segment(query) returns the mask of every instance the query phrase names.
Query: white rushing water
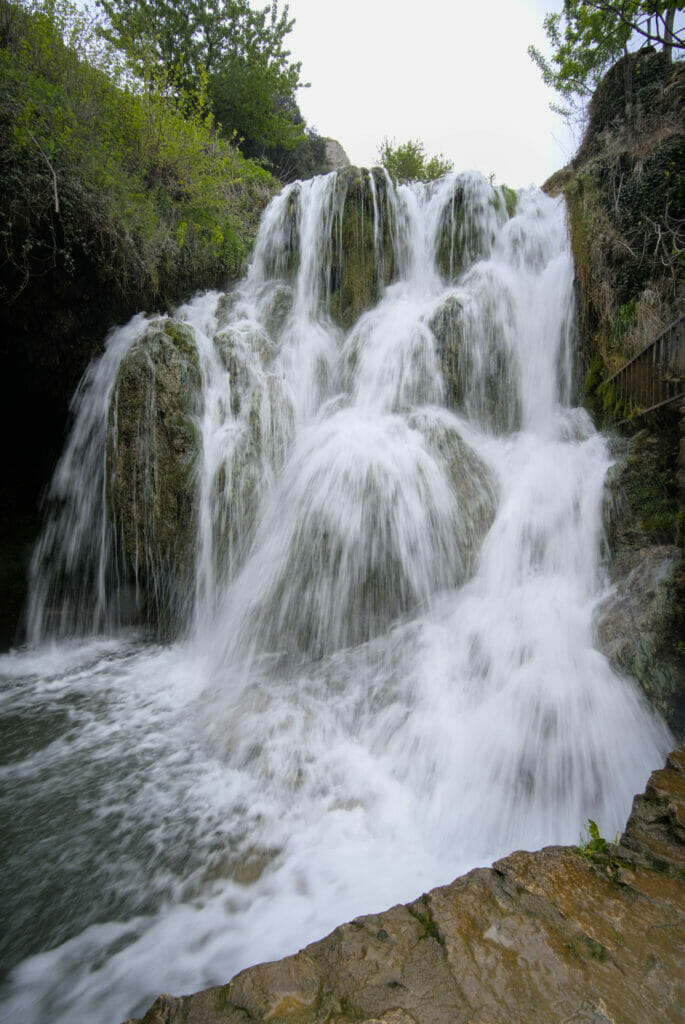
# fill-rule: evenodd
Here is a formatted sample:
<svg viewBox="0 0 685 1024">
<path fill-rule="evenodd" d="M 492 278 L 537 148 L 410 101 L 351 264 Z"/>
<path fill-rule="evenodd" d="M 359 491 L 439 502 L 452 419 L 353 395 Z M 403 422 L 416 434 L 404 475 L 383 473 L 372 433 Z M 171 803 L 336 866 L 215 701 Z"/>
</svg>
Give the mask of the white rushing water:
<svg viewBox="0 0 685 1024">
<path fill-rule="evenodd" d="M 356 915 L 381 910 L 516 849 L 575 842 L 590 816 L 609 837 L 623 828 L 632 800 L 669 747 L 668 731 L 593 645 L 592 617 L 607 584 L 601 561 L 603 485 L 611 458 L 584 411 L 573 407 L 573 276 L 562 204 L 533 189 L 519 194 L 515 215 L 508 218 L 501 193 L 475 173 L 396 191 L 381 176 L 366 178 L 372 229 L 367 271 L 379 285 L 376 303 L 345 330 L 330 315 L 340 272 L 344 193 L 335 174 L 290 187 L 266 211 L 248 277 L 230 296 L 202 294 L 174 314 L 191 329 L 199 361 L 193 557 L 176 641 L 155 644 L 123 628 L 153 557 L 141 549 L 127 570 L 111 499 L 117 373 L 129 354 L 159 319 L 139 317 L 113 334 L 75 399 L 75 426 L 52 485 L 50 511 L 34 560 L 29 648 L 0 657 L 3 965 L 0 1019 L 37 1024 L 105 1024 L 142 1011 L 163 990 L 178 994 L 228 980 L 240 968 L 294 951 Z M 158 605 L 170 591 L 158 566 L 147 574 Z M 445 356 L 445 329 L 455 351 Z"/>
</svg>

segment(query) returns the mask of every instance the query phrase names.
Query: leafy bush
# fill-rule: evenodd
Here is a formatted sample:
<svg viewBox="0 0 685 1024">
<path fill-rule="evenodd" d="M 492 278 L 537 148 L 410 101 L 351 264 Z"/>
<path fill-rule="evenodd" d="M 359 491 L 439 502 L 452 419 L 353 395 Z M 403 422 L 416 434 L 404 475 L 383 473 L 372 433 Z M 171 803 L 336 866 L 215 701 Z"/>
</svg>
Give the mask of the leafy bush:
<svg viewBox="0 0 685 1024">
<path fill-rule="evenodd" d="M 436 180 L 452 170 L 453 164 L 441 154 L 427 159 L 423 143 L 417 140 L 410 140 L 403 144 L 398 145 L 385 138 L 379 147 L 378 154 L 381 165 L 386 168 L 390 176 L 396 184 L 417 181 L 427 182 Z"/>
<path fill-rule="evenodd" d="M 0 297 L 10 301 L 34 279 L 57 268 L 71 274 L 83 258 L 100 268 L 104 278 L 123 294 L 136 293 L 150 297 L 178 297 L 199 284 L 222 281 L 239 273 L 264 204 L 276 185 L 265 170 L 244 158 L 234 145 L 218 137 L 201 91 L 188 95 L 171 90 L 163 75 L 148 78 L 143 89 L 129 77 L 113 51 L 98 38 L 86 16 L 67 0 L 23 3 L 0 1 L 0 254 L 3 267 Z"/>
</svg>

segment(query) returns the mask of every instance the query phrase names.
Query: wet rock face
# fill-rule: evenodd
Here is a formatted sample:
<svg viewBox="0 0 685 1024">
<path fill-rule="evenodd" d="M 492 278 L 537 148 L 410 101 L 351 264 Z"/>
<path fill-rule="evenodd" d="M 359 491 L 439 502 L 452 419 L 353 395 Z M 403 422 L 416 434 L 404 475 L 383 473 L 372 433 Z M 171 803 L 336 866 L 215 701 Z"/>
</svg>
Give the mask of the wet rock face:
<svg viewBox="0 0 685 1024">
<path fill-rule="evenodd" d="M 392 211 L 386 197 L 387 183 L 384 174 L 377 167 L 370 171 L 353 167 L 345 167 L 338 175 L 336 187 L 341 195 L 341 211 L 339 223 L 333 226 L 332 251 L 329 286 L 331 315 L 336 323 L 347 329 L 353 324 L 362 311 L 371 307 L 378 299 L 384 286 L 393 279 L 395 269 L 392 236 L 394 227 Z"/>
<path fill-rule="evenodd" d="M 519 852 L 426 894 L 413 903 L 349 922 L 292 957 L 244 970 L 229 983 L 186 997 L 161 996 L 142 1019 L 142 1024 L 229 1024 L 268 1020 L 274 1024 L 474 1024 L 500 1024 L 539 1020 L 549 1024 L 639 1024 L 681 1021 L 685 995 L 685 746 L 670 754 L 665 768 L 652 774 L 644 794 L 636 798 L 622 841 L 600 853 L 553 846 L 536 853 Z"/>
<path fill-rule="evenodd" d="M 163 631 L 171 628 L 181 611 L 194 560 L 195 506 L 194 470 L 200 442 L 196 423 L 201 395 L 198 353 L 189 327 L 171 318 L 159 318 L 132 347 L 121 364 L 111 398 L 107 446 L 107 492 L 111 515 L 118 532 L 124 562 L 143 590 L 148 619 L 155 621 L 161 608 L 170 621 L 157 623 Z"/>
<path fill-rule="evenodd" d="M 637 680 L 653 706 L 663 715 L 679 740 L 685 736 L 685 673 L 681 645 L 685 622 L 685 572 L 681 547 L 674 542 L 677 535 L 678 507 L 674 479 L 675 444 L 667 433 L 656 434 L 643 429 L 629 439 L 608 477 L 605 506 L 605 521 L 610 554 L 610 576 L 615 588 L 598 609 L 595 626 L 600 647 L 617 669 L 632 676 Z"/>
<path fill-rule="evenodd" d="M 516 357 L 508 348 L 506 326 L 494 306 L 467 308 L 463 300 L 451 293 L 435 310 L 428 324 L 434 336 L 444 384 L 444 399 L 447 407 L 467 414 L 485 426 L 500 431 L 516 430 L 520 425 L 521 411 L 517 385 Z M 474 338 L 483 339 L 474 344 Z"/>
</svg>

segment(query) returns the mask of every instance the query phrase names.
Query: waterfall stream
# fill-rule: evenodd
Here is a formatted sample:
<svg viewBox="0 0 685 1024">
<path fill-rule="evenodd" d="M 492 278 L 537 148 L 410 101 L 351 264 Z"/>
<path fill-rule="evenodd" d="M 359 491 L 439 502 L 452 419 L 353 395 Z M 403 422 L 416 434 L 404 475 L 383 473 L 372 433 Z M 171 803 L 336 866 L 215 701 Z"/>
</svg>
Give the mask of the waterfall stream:
<svg viewBox="0 0 685 1024">
<path fill-rule="evenodd" d="M 243 967 L 295 951 L 355 915 L 382 910 L 517 849 L 575 842 L 589 817 L 610 837 L 623 828 L 632 800 L 669 747 L 669 731 L 593 646 L 593 611 L 609 586 L 602 561 L 604 477 L 611 462 L 606 442 L 574 400 L 574 295 L 563 204 L 534 189 L 519 192 L 514 212 L 480 174 L 451 175 L 434 185 L 395 188 L 383 174 L 362 172 L 357 220 L 350 221 L 349 196 L 338 173 L 289 186 L 266 210 L 248 276 L 232 292 L 200 294 L 169 317 L 138 316 L 112 334 L 74 398 L 74 426 L 50 488 L 44 530 L 33 561 L 28 648 L 0 656 L 3 973 L 0 1019 L 39 1024 L 115 1022 L 145 1009 L 159 992 L 183 993 L 225 981 Z M 360 240 L 354 264 L 348 247 L 351 225 Z"/>
</svg>

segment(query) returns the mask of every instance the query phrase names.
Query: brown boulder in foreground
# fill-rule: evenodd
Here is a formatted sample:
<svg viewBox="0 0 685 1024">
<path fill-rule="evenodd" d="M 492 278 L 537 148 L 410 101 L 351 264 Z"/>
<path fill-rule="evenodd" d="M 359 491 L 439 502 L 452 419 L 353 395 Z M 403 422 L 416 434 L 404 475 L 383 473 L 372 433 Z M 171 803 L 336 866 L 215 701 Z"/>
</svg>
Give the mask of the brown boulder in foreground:
<svg viewBox="0 0 685 1024">
<path fill-rule="evenodd" d="M 637 796 L 624 834 L 616 848 L 582 854 L 572 847 L 550 847 L 534 853 L 519 852 L 434 890 L 413 903 L 349 922 L 295 955 L 244 970 L 228 984 L 183 997 L 160 996 L 138 1024 L 244 1024 L 269 1021 L 274 1024 L 514 1024 L 539 1021 L 543 1024 L 681 1024 L 685 1005 L 685 745 L 669 755 L 665 769 L 652 773 L 644 795 Z"/>
</svg>

